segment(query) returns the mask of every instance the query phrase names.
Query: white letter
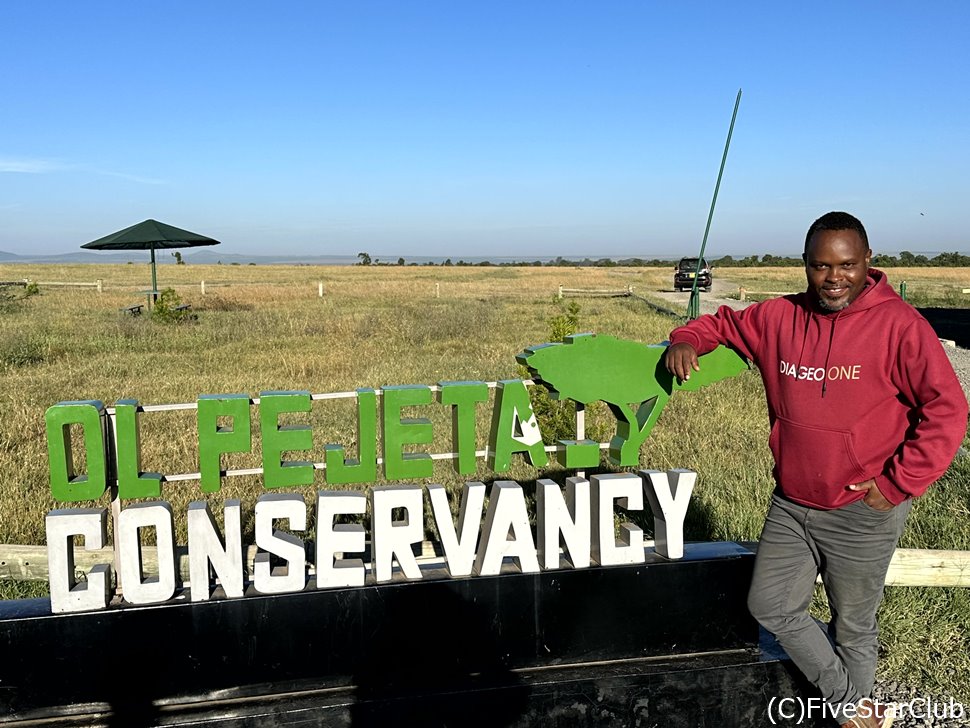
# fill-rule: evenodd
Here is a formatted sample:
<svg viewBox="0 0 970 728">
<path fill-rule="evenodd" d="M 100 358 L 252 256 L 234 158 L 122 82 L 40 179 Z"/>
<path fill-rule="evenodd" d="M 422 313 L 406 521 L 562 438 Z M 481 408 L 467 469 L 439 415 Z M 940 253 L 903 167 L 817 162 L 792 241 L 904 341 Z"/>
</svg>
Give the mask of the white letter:
<svg viewBox="0 0 970 728">
<path fill-rule="evenodd" d="M 433 513 L 443 548 L 447 571 L 451 577 L 469 576 L 472 572 L 484 505 L 486 486 L 480 482 L 466 482 L 463 487 L 458 517 L 457 533 L 455 523 L 452 518 L 445 488 L 439 484 L 431 484 L 427 486 L 429 497 L 431 501 Z"/>
<path fill-rule="evenodd" d="M 381 486 L 372 488 L 372 566 L 377 582 L 391 581 L 393 573 L 393 561 L 396 555 L 399 566 L 407 579 L 420 579 L 422 576 L 411 547 L 415 543 L 420 543 L 424 538 L 423 519 L 423 494 L 421 486 Z M 392 522 L 394 508 L 402 508 L 406 511 L 404 521 Z"/>
<path fill-rule="evenodd" d="M 261 593 L 272 594 L 298 592 L 306 586 L 306 555 L 304 542 L 294 534 L 286 533 L 274 528 L 274 520 L 285 520 L 292 531 L 304 531 L 307 526 L 307 515 L 305 502 L 302 495 L 294 493 L 270 493 L 260 496 L 255 505 L 255 542 L 258 550 L 254 563 L 254 588 Z M 278 557 L 286 563 L 272 569 L 271 563 L 272 556 Z"/>
<path fill-rule="evenodd" d="M 534 573 L 540 571 L 536 551 L 528 519 L 524 496 L 520 485 L 512 481 L 497 481 L 492 487 L 484 525 L 484 535 L 474 565 L 474 573 L 478 575 L 496 575 L 501 572 L 503 560 L 506 556 L 518 558 L 520 570 L 525 573 Z M 511 530 L 512 539 L 507 538 Z"/>
<path fill-rule="evenodd" d="M 365 547 L 365 528 L 359 524 L 334 524 L 334 519 L 337 515 L 350 514 L 362 514 L 366 512 L 366 496 L 362 493 L 342 491 L 318 491 L 317 499 L 316 588 L 364 586 L 365 571 L 362 559 L 352 559 L 336 558 L 336 554 L 347 552 L 362 552 Z"/>
<path fill-rule="evenodd" d="M 627 522 L 620 524 L 620 538 L 618 542 L 614 534 L 614 501 L 627 510 L 643 510 L 643 496 L 642 481 L 639 476 L 629 473 L 592 475 L 592 557 L 595 562 L 603 566 L 641 563 L 645 561 L 642 530 L 631 523 Z"/>
<path fill-rule="evenodd" d="M 671 469 L 665 473 L 654 470 L 640 471 L 644 481 L 644 487 L 654 515 L 656 553 L 668 559 L 679 559 L 683 557 L 683 526 L 690 498 L 696 479 L 696 472 L 684 469 Z"/>
<path fill-rule="evenodd" d="M 543 569 L 560 569 L 560 533 L 573 568 L 584 568 L 589 566 L 591 549 L 591 519 L 589 482 L 583 478 L 571 477 L 566 479 L 566 492 L 565 497 L 557 484 L 553 480 L 541 479 L 536 482 L 538 548 L 539 560 Z"/>
<path fill-rule="evenodd" d="M 110 584 L 110 564 L 98 564 L 90 570 L 85 583 L 78 583 L 75 577 L 75 563 L 73 545 L 73 535 L 83 535 L 85 551 L 94 551 L 102 548 L 107 537 L 107 509 L 63 509 L 50 511 L 46 517 L 46 529 L 51 607 L 52 613 L 61 613 L 101 609 L 107 607 Z"/>
<path fill-rule="evenodd" d="M 241 505 L 238 499 L 224 501 L 225 544 L 207 502 L 203 501 L 191 502 L 188 508 L 188 534 L 189 568 L 192 601 L 207 601 L 211 596 L 211 581 L 212 571 L 219 580 L 227 597 L 232 598 L 242 597 L 244 593 L 244 575 L 243 552 L 241 537 Z"/>
<path fill-rule="evenodd" d="M 120 574 L 125 600 L 132 604 L 146 604 L 162 602 L 172 598 L 175 592 L 177 568 L 175 556 L 174 531 L 171 505 L 166 502 L 156 501 L 131 505 L 121 510 L 116 537 L 119 543 L 120 559 Z M 139 529 L 154 527 L 156 532 L 158 567 L 158 576 L 144 577 Z"/>
</svg>

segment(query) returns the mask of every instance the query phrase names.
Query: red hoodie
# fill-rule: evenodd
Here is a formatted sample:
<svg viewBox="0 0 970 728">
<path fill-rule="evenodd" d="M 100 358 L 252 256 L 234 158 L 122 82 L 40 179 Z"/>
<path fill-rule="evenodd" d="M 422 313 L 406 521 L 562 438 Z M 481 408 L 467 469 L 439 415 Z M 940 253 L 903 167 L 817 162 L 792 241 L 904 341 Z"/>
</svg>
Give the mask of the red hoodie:
<svg viewBox="0 0 970 728">
<path fill-rule="evenodd" d="M 788 499 L 807 506 L 832 510 L 864 497 L 865 493 L 846 487 L 873 478 L 882 494 L 894 505 L 921 494 L 947 470 L 967 430 L 968 402 L 938 338 L 926 320 L 892 290 L 883 272 L 870 268 L 866 288 L 848 307 L 835 313 L 821 308 L 811 291 L 755 304 L 740 312 L 722 306 L 715 316 L 705 315 L 671 332 L 671 344 L 688 343 L 701 355 L 722 343 L 732 346 L 758 366 L 764 383 L 771 429 L 769 444 L 775 462 L 774 479 Z"/>
</svg>

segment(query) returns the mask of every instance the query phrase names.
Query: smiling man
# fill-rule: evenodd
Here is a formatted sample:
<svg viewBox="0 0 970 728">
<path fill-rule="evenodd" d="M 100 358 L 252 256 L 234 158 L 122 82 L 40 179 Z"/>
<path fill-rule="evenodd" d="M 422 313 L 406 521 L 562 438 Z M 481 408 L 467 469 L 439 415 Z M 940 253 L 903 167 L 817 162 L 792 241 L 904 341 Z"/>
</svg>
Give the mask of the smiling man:
<svg viewBox="0 0 970 728">
<path fill-rule="evenodd" d="M 666 369 L 682 380 L 699 370 L 698 357 L 721 344 L 732 346 L 758 365 L 766 390 L 775 486 L 759 545 L 748 603 L 754 617 L 776 637 L 796 665 L 819 690 L 831 714 L 842 727 L 889 728 L 893 715 L 871 701 L 878 650 L 877 610 L 882 598 L 886 572 L 913 501 L 946 471 L 966 433 L 968 404 L 941 344 L 926 320 L 891 289 L 884 273 L 869 267 L 871 252 L 862 222 L 845 212 L 827 212 L 808 229 L 803 255 L 807 280 L 807 291 L 756 304 L 738 312 L 725 307 L 673 331 L 665 358 Z M 817 575 L 821 574 L 832 616 L 826 635 L 808 613 Z"/>
</svg>

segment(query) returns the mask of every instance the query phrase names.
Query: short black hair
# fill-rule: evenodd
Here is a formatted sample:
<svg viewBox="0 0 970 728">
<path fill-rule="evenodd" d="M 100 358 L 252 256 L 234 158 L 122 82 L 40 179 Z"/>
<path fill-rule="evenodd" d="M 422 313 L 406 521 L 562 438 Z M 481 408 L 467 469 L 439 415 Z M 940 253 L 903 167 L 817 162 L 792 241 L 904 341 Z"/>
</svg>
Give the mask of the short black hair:
<svg viewBox="0 0 970 728">
<path fill-rule="evenodd" d="M 869 247 L 868 237 L 864 227 L 860 220 L 848 213 L 840 211 L 833 211 L 820 216 L 809 228 L 805 240 L 805 245 L 803 253 L 807 253 L 808 246 L 811 239 L 817 232 L 829 230 L 852 230 L 858 233 L 868 251 Z"/>
</svg>

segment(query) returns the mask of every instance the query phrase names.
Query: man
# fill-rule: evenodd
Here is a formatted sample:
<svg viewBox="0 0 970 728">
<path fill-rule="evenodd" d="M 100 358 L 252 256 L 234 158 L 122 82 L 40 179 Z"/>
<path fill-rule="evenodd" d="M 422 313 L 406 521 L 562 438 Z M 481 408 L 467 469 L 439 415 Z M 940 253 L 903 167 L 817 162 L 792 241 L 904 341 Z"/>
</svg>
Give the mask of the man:
<svg viewBox="0 0 970 728">
<path fill-rule="evenodd" d="M 699 370 L 698 357 L 721 344 L 730 345 L 757 364 L 765 385 L 776 486 L 760 541 L 749 596 L 749 608 L 757 620 L 775 636 L 796 665 L 817 688 L 839 725 L 855 728 L 888 728 L 893 716 L 871 702 L 878 648 L 876 612 L 882 598 L 886 573 L 912 502 L 946 471 L 966 433 L 968 403 L 939 340 L 925 319 L 893 291 L 882 272 L 869 268 L 871 252 L 862 222 L 844 212 L 829 212 L 814 222 L 807 232 L 803 256 L 808 291 L 756 304 L 738 312 L 725 307 L 673 331 L 665 358 L 666 369 L 682 380 Z M 828 637 L 807 613 L 817 576 L 821 572 L 832 615 Z"/>
</svg>

